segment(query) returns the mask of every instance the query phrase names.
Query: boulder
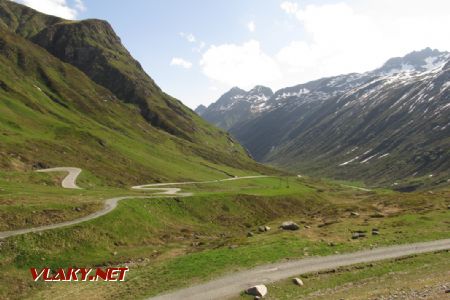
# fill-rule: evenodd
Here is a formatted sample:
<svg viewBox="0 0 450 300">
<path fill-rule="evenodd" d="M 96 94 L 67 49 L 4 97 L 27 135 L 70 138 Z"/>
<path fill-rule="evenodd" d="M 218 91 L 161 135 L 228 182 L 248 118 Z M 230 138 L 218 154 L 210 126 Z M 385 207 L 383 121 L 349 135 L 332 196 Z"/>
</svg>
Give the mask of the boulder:
<svg viewBox="0 0 450 300">
<path fill-rule="evenodd" d="M 285 221 L 287 222 L 283 222 L 280 227 L 285 230 L 297 230 L 301 227 L 299 225 L 292 221 Z"/>
<path fill-rule="evenodd" d="M 351 212 L 350 214 L 351 216 L 355 216 L 356 217 L 360 215 L 359 213 L 355 212 Z"/>
<path fill-rule="evenodd" d="M 352 232 L 352 239 L 357 239 L 362 237 L 366 237 L 366 233 L 361 231 L 354 231 L 356 232 Z"/>
<path fill-rule="evenodd" d="M 270 230 L 271 228 L 268 226 L 259 226 L 258 230 L 261 232 L 266 232 Z"/>
<path fill-rule="evenodd" d="M 252 287 L 251 287 L 245 291 L 246 293 L 246 294 L 257 297 L 265 297 L 267 294 L 267 287 L 264 285 L 256 285 Z"/>
<path fill-rule="evenodd" d="M 247 235 L 247 237 L 253 237 L 254 236 L 253 232 L 248 232 Z"/>
<path fill-rule="evenodd" d="M 304 285 L 303 281 L 299 278 L 293 278 L 292 280 L 294 284 L 299 285 L 297 286 L 302 286 Z"/>
</svg>

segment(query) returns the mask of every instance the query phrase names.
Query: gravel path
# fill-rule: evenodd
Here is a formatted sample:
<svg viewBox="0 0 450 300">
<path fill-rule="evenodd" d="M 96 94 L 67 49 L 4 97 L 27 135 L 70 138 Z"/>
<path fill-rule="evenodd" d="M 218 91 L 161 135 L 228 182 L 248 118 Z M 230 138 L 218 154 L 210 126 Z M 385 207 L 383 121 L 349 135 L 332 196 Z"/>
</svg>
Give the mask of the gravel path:
<svg viewBox="0 0 450 300">
<path fill-rule="evenodd" d="M 68 172 L 68 174 L 63 180 L 61 184 L 63 188 L 72 189 L 81 189 L 81 188 L 77 186 L 76 181 L 77 178 L 82 171 L 80 168 L 68 167 L 57 167 L 59 168 L 54 168 L 39 170 L 36 172 L 46 172 L 44 173 L 51 172 Z"/>
<path fill-rule="evenodd" d="M 252 286 L 259 284 L 265 284 L 278 281 L 287 278 L 306 273 L 335 268 L 343 266 L 355 264 L 395 258 L 409 255 L 450 249 L 450 239 L 441 240 L 419 243 L 377 248 L 372 250 L 365 250 L 352 253 L 302 259 L 285 262 L 263 265 L 253 269 L 235 273 L 210 281 L 206 283 L 193 286 L 170 293 L 154 297 L 148 299 L 155 300 L 204 300 L 225 299 L 238 296 L 239 293 Z"/>
<path fill-rule="evenodd" d="M 243 177 L 236 177 L 219 180 L 196 182 L 163 183 L 135 186 L 131 188 L 135 190 L 150 191 L 155 192 L 145 196 L 124 196 L 111 198 L 104 201 L 104 207 L 100 210 L 80 218 L 69 221 L 53 224 L 37 227 L 28 228 L 9 231 L 0 232 L 0 240 L 8 237 L 31 233 L 40 232 L 58 228 L 66 227 L 92 220 L 105 215 L 109 213 L 115 209 L 120 201 L 130 199 L 170 198 L 175 197 L 188 197 L 193 195 L 193 193 L 180 193 L 181 189 L 180 188 L 170 187 L 164 188 L 163 186 L 181 185 L 210 183 L 246 179 L 269 177 L 267 176 L 247 176 Z M 62 180 L 62 187 L 70 189 L 81 189 L 76 185 L 76 180 L 82 170 L 78 168 L 68 167 L 61 167 L 41 170 L 36 171 L 38 172 L 68 172 L 69 174 Z"/>
</svg>

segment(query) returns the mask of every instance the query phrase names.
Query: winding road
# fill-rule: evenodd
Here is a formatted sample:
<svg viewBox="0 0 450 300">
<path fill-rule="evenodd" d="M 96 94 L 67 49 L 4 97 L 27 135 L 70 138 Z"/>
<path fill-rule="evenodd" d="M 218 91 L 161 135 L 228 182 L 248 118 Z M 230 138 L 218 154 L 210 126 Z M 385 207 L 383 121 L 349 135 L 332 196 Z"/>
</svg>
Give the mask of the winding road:
<svg viewBox="0 0 450 300">
<path fill-rule="evenodd" d="M 0 240 L 9 237 L 30 233 L 40 232 L 74 225 L 89 221 L 105 215 L 109 213 L 115 209 L 120 201 L 130 199 L 171 198 L 175 196 L 180 197 L 188 197 L 193 195 L 193 193 L 180 193 L 181 189 L 180 188 L 170 187 L 164 188 L 164 186 L 196 184 L 212 183 L 226 181 L 267 177 L 269 176 L 259 175 L 261 176 L 254 176 L 236 177 L 218 180 L 198 182 L 161 183 L 143 185 L 131 187 L 135 190 L 150 191 L 156 192 L 150 195 L 142 196 L 133 195 L 116 197 L 104 200 L 104 207 L 100 210 L 80 218 L 64 222 L 36 227 L 0 232 Z M 76 185 L 76 181 L 82 170 L 78 168 L 70 167 L 59 167 L 48 169 L 39 170 L 36 172 L 66 172 L 69 174 L 63 179 L 61 184 L 63 188 L 72 189 L 82 189 Z"/>
<path fill-rule="evenodd" d="M 46 172 L 44 173 L 51 172 L 68 172 L 68 175 L 63 179 L 61 184 L 63 188 L 72 189 L 81 189 L 81 188 L 77 186 L 76 181 L 77 177 L 79 176 L 82 171 L 80 168 L 68 167 L 57 167 L 59 168 L 54 168 L 39 170 L 36 171 L 39 172 Z"/>
<path fill-rule="evenodd" d="M 148 299 L 157 300 L 174 300 L 178 299 L 189 300 L 201 300 L 224 299 L 236 296 L 242 291 L 256 284 L 266 284 L 297 275 L 312 272 L 360 263 L 370 262 L 401 257 L 416 254 L 450 249 L 450 239 L 378 248 L 371 250 L 366 250 L 345 254 L 294 260 L 260 266 L 249 270 L 238 272 L 204 283 L 154 297 Z M 236 177 L 219 180 L 196 182 L 162 183 L 139 185 L 131 188 L 135 190 L 150 191 L 155 192 L 150 195 L 142 196 L 124 196 L 112 198 L 105 200 L 103 209 L 83 217 L 73 220 L 55 224 L 31 228 L 0 232 L 0 239 L 23 234 L 48 230 L 70 226 L 91 220 L 107 214 L 116 208 L 120 201 L 128 199 L 168 198 L 175 197 L 190 197 L 193 193 L 181 193 L 181 188 L 168 186 L 221 182 L 235 180 L 269 177 L 270 176 L 247 176 L 245 177 Z M 67 172 L 68 174 L 63 180 L 61 184 L 63 188 L 80 189 L 75 182 L 82 170 L 78 168 L 63 167 L 41 170 L 37 172 Z"/>
</svg>

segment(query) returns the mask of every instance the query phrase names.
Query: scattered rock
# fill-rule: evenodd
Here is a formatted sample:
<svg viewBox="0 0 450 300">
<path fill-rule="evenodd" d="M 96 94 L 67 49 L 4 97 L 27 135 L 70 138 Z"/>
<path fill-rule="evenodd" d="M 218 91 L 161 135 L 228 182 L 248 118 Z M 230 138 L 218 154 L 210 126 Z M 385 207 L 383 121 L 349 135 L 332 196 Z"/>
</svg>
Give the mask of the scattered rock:
<svg viewBox="0 0 450 300">
<path fill-rule="evenodd" d="M 337 245 L 333 242 L 329 242 L 328 245 L 328 246 L 333 247 Z"/>
<path fill-rule="evenodd" d="M 356 231 L 352 233 L 352 239 L 357 239 L 362 237 L 366 237 L 366 233 L 365 233 L 361 231 Z"/>
<path fill-rule="evenodd" d="M 246 294 L 259 297 L 265 297 L 265 296 L 267 293 L 267 287 L 264 285 L 257 285 L 245 290 Z"/>
<path fill-rule="evenodd" d="M 292 221 L 286 221 L 285 223 L 284 221 L 280 227 L 285 230 L 297 230 L 301 227 L 299 225 Z"/>
<path fill-rule="evenodd" d="M 292 280 L 294 284 L 299 285 L 297 286 L 302 286 L 304 285 L 303 281 L 299 278 L 293 278 Z"/>
<path fill-rule="evenodd" d="M 379 230 L 377 228 L 373 228 L 372 231 L 372 235 L 379 235 Z"/>
<path fill-rule="evenodd" d="M 312 227 L 308 225 L 305 225 L 304 228 L 309 229 Z"/>
<path fill-rule="evenodd" d="M 268 226 L 261 226 L 257 229 L 261 232 L 266 232 L 270 230 L 271 228 Z"/>
<path fill-rule="evenodd" d="M 253 232 L 248 232 L 247 235 L 247 237 L 253 237 L 254 236 Z"/>
<path fill-rule="evenodd" d="M 115 256 L 119 253 L 116 251 L 114 251 L 113 254 Z"/>
<path fill-rule="evenodd" d="M 81 212 L 82 210 L 82 208 L 78 207 L 77 206 L 74 210 L 78 212 Z"/>
<path fill-rule="evenodd" d="M 350 214 L 351 216 L 355 216 L 356 217 L 360 215 L 359 213 L 355 212 L 351 212 Z"/>
<path fill-rule="evenodd" d="M 227 248 L 231 249 L 235 249 L 238 248 L 238 245 L 231 245 Z"/>
</svg>

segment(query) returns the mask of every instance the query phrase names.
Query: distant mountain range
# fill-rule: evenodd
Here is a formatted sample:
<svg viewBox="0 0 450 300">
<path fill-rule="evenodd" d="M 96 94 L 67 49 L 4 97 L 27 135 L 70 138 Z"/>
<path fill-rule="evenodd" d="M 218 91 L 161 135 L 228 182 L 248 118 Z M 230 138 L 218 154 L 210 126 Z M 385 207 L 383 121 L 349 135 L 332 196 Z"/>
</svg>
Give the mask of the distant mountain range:
<svg viewBox="0 0 450 300">
<path fill-rule="evenodd" d="M 404 56 L 390 59 L 380 68 L 364 73 L 355 73 L 325 78 L 279 90 L 274 93 L 268 88 L 258 86 L 248 92 L 237 88 L 232 89 L 207 108 L 196 112 L 208 121 L 228 130 L 242 143 L 257 160 L 269 163 L 297 172 L 346 179 L 363 179 L 374 183 L 399 185 L 407 181 L 408 189 L 413 188 L 425 178 L 434 182 L 446 182 L 450 172 L 450 53 L 427 48 Z"/>
</svg>

